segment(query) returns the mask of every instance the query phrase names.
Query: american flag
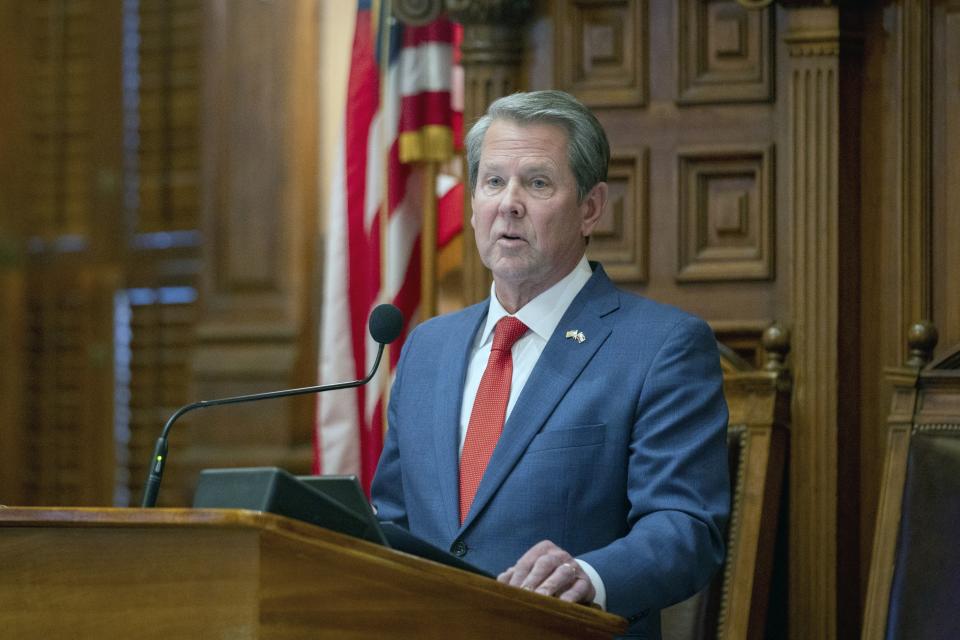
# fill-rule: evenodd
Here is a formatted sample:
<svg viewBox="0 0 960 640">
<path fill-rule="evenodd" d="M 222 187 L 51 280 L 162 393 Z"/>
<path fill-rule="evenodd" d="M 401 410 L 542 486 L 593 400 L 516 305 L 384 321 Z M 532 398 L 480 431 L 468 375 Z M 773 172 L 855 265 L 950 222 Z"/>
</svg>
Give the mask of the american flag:
<svg viewBox="0 0 960 640">
<path fill-rule="evenodd" d="M 462 73 L 454 59 L 460 35 L 459 28 L 444 17 L 425 26 L 411 27 L 397 23 L 368 0 L 361 0 L 358 5 L 348 85 L 344 133 L 332 182 L 327 224 L 321 333 L 320 382 L 324 384 L 362 378 L 369 370 L 378 349 L 366 330 L 369 313 L 378 303 L 391 302 L 399 308 L 406 322 L 399 341 L 390 346 L 390 371 L 395 367 L 403 340 L 418 320 L 420 301 L 420 233 L 427 175 L 422 162 L 449 162 L 462 137 Z M 368 386 L 318 395 L 314 473 L 349 473 L 358 474 L 368 490 L 382 447 L 386 389 L 390 378 L 384 366 Z M 459 232 L 462 225 L 462 185 L 454 173 L 441 173 L 436 182 L 438 204 L 438 244 L 443 245 Z"/>
</svg>

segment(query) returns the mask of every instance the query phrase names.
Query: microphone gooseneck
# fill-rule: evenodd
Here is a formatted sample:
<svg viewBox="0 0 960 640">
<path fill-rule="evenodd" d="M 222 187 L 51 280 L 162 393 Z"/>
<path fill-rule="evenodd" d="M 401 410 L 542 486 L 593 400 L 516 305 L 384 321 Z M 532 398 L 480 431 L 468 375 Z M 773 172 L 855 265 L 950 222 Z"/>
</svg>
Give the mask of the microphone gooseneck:
<svg viewBox="0 0 960 640">
<path fill-rule="evenodd" d="M 371 369 L 366 377 L 354 381 L 281 390 L 209 400 L 203 400 L 185 405 L 170 416 L 157 440 L 150 464 L 141 507 L 147 508 L 155 506 L 167 457 L 168 447 L 168 436 L 174 422 L 182 415 L 193 410 L 215 406 L 240 403 L 357 387 L 367 384 L 373 377 L 378 369 L 385 346 L 398 338 L 403 328 L 403 319 L 399 310 L 391 304 L 380 304 L 372 311 L 368 323 L 368 328 L 371 335 L 378 344 L 378 351 Z"/>
</svg>

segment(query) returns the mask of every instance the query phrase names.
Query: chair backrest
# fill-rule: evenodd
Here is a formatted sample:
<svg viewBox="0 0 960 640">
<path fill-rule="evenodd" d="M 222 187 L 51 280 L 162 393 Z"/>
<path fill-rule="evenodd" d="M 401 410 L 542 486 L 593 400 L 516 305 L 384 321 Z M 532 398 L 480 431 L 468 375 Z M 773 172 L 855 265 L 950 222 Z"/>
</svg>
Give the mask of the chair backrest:
<svg viewBox="0 0 960 640">
<path fill-rule="evenodd" d="M 662 637 L 666 640 L 705 640 L 709 638 L 739 639 L 763 637 L 770 589 L 774 545 L 783 476 L 790 398 L 790 378 L 783 364 L 790 344 L 785 333 L 776 325 L 765 332 L 763 342 L 769 358 L 763 370 L 756 370 L 721 345 L 725 393 L 730 413 L 727 442 L 730 464 L 732 503 L 727 535 L 727 556 L 723 569 L 709 585 L 693 597 L 664 610 L 661 615 Z"/>
<path fill-rule="evenodd" d="M 863 639 L 960 638 L 960 546 L 957 541 L 960 530 L 960 344 L 937 362 L 922 368 L 936 342 L 936 332 L 929 325 L 911 330 L 911 353 L 920 356 L 906 369 L 887 371 L 895 390 L 888 422 L 889 432 L 868 586 Z"/>
</svg>

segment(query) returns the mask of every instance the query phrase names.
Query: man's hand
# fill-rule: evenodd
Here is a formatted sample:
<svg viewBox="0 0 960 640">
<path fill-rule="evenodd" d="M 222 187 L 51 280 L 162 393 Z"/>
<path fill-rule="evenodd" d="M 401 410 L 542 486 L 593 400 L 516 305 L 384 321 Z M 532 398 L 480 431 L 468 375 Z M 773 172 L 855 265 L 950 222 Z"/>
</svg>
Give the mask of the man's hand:
<svg viewBox="0 0 960 640">
<path fill-rule="evenodd" d="M 513 586 L 551 596 L 556 596 L 565 601 L 574 602 L 592 603 L 595 596 L 595 589 L 589 578 L 572 556 L 549 540 L 544 540 L 533 546 L 512 566 L 498 576 L 497 581 Z"/>
</svg>

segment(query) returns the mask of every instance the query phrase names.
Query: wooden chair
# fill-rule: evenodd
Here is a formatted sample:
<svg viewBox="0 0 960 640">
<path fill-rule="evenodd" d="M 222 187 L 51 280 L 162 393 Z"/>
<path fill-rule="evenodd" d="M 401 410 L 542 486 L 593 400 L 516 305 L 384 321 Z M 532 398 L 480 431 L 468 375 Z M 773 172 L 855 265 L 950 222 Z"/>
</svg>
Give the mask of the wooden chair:
<svg viewBox="0 0 960 640">
<path fill-rule="evenodd" d="M 957 542 L 960 531 L 960 344 L 936 362 L 926 366 L 937 340 L 936 329 L 928 323 L 920 323 L 911 328 L 908 338 L 911 354 L 905 369 L 886 371 L 894 387 L 886 453 L 868 584 L 863 633 L 863 639 L 940 638 L 960 638 L 960 547 Z"/>
<path fill-rule="evenodd" d="M 774 545 L 784 470 L 790 398 L 790 377 L 783 363 L 790 346 L 787 334 L 775 324 L 764 333 L 763 344 L 767 354 L 767 361 L 763 369 L 757 370 L 731 350 L 720 344 L 726 398 L 730 414 L 728 430 L 732 501 L 731 517 L 727 534 L 727 558 L 722 570 L 713 583 L 693 597 L 662 612 L 662 633 L 664 640 L 704 640 L 708 638 L 736 639 L 764 637 L 767 607 L 770 592 Z"/>
</svg>

